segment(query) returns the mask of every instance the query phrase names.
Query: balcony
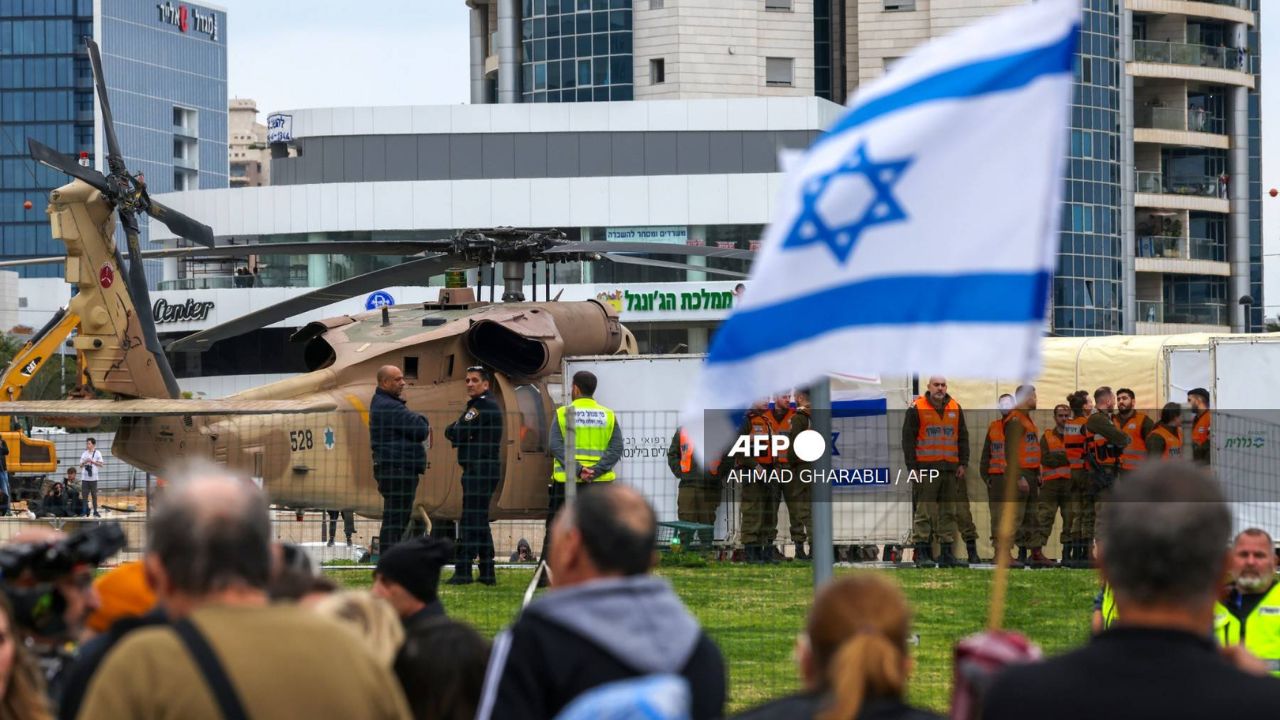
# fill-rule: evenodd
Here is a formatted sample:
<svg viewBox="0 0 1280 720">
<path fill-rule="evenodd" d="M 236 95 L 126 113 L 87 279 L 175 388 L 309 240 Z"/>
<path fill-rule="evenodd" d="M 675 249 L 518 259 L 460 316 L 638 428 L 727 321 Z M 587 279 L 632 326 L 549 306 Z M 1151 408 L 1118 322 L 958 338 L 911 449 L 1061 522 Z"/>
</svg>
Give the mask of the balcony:
<svg viewBox="0 0 1280 720">
<path fill-rule="evenodd" d="M 1192 238 L 1161 236 L 1138 236 L 1136 243 L 1137 258 L 1157 258 L 1221 262 L 1226 262 L 1226 242 L 1204 238 Z"/>
<path fill-rule="evenodd" d="M 1247 72 L 1249 55 L 1237 49 L 1223 46 L 1209 46 L 1194 44 L 1144 40 L 1134 40 L 1134 62 L 1146 62 L 1194 66 L 1208 68 Z"/>
<path fill-rule="evenodd" d="M 1185 109 L 1158 107 L 1148 107 L 1140 110 L 1137 114 L 1135 124 L 1138 128 L 1208 133 L 1221 135 L 1225 133 L 1225 118 L 1211 116 L 1203 107 L 1194 107 Z"/>
<path fill-rule="evenodd" d="M 1227 306 L 1223 304 L 1208 303 L 1198 304 L 1167 304 L 1162 301 L 1137 300 L 1137 323 L 1195 325 L 1218 327 L 1228 327 L 1231 321 Z"/>
<path fill-rule="evenodd" d="M 1137 171 L 1135 190 L 1140 193 L 1182 195 L 1226 199 L 1227 186 L 1216 177 L 1184 175 L 1165 177 L 1161 171 Z"/>
</svg>

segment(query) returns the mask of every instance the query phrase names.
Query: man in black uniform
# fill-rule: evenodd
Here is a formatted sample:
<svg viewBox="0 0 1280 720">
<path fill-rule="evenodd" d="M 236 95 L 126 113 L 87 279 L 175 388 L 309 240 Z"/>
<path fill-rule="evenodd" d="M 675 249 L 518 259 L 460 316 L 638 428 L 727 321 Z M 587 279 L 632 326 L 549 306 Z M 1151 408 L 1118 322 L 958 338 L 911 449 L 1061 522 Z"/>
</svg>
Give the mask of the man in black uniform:
<svg viewBox="0 0 1280 720">
<path fill-rule="evenodd" d="M 465 383 L 469 400 L 461 417 L 446 428 L 445 434 L 457 451 L 458 462 L 462 469 L 463 504 L 461 522 L 461 542 L 454 575 L 446 584 L 468 584 L 472 582 L 471 569 L 472 558 L 478 557 L 479 582 L 489 585 L 497 584 L 494 569 L 494 551 L 489 514 L 491 497 L 502 477 L 501 446 L 503 414 L 490 392 L 491 376 L 485 368 L 478 366 L 467 368 Z"/>
<path fill-rule="evenodd" d="M 426 452 L 423 443 L 428 439 L 429 423 L 425 417 L 408 409 L 402 395 L 406 383 L 401 368 L 390 365 L 378 369 L 377 388 L 370 404 L 370 434 L 374 476 L 380 493 L 384 500 L 379 553 L 384 553 L 401 540 L 409 519 L 420 476 L 427 469 Z"/>
</svg>

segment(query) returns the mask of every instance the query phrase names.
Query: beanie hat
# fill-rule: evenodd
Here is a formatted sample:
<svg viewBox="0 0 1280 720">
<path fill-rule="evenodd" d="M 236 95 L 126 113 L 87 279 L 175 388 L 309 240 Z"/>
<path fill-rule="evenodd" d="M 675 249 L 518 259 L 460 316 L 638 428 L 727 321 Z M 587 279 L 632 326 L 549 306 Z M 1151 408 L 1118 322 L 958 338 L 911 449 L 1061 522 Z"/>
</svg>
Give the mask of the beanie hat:
<svg viewBox="0 0 1280 720">
<path fill-rule="evenodd" d="M 95 579 L 93 585 L 100 599 L 99 607 L 90 614 L 85 623 L 91 629 L 99 633 L 107 631 L 116 621 L 125 618 L 142 616 L 152 609 L 156 602 L 156 598 L 146 578 L 144 566 L 141 562 L 126 562 Z"/>
<path fill-rule="evenodd" d="M 453 543 L 448 540 L 424 537 L 398 543 L 381 555 L 375 570 L 375 575 L 379 574 L 403 587 L 412 595 L 426 604 L 436 601 L 441 567 L 454 559 Z"/>
</svg>

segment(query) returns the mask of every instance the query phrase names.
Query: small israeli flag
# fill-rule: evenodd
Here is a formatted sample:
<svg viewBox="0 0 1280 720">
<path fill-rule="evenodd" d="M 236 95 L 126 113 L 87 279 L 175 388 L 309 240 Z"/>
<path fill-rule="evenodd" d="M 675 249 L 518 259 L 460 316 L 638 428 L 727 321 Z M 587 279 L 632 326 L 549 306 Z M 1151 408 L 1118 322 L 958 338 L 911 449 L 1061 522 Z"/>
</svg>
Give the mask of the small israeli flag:
<svg viewBox="0 0 1280 720">
<path fill-rule="evenodd" d="M 682 419 L 691 429 L 701 425 L 703 409 L 740 407 L 776 391 L 806 385 L 828 373 L 903 374 L 918 370 L 969 378 L 1030 378 L 1037 375 L 1041 337 L 1055 259 L 1079 13 L 1078 0 L 1044 0 L 998 14 L 917 49 L 880 80 L 860 88 L 839 120 L 788 168 L 775 218 L 768 229 L 740 303 L 717 331 L 700 381 Z"/>
</svg>

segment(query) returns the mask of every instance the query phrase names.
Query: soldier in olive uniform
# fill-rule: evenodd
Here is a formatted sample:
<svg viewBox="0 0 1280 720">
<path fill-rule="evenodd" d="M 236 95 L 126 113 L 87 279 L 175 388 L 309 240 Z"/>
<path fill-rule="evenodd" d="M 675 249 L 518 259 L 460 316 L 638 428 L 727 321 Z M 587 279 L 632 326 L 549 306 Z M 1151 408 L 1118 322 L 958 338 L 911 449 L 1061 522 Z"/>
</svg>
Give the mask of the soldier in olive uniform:
<svg viewBox="0 0 1280 720">
<path fill-rule="evenodd" d="M 484 367 L 467 368 L 465 380 L 469 400 L 461 417 L 446 429 L 446 437 L 457 450 L 458 462 L 462 469 L 463 503 L 461 521 L 461 541 L 454 575 L 447 584 L 467 584 L 472 582 L 471 563 L 473 558 L 478 558 L 479 582 L 489 585 L 497 583 L 494 568 L 494 549 L 490 526 L 489 512 L 492 495 L 502 478 L 501 451 L 503 415 L 499 406 L 490 393 L 491 375 Z"/>
<path fill-rule="evenodd" d="M 684 428 L 678 428 L 673 435 L 667 454 L 668 465 L 673 475 L 678 479 L 677 514 L 680 521 L 714 526 L 722 492 L 721 468 L 723 459 L 710 463 L 710 469 L 706 470 L 697 463 L 692 442 Z M 699 531 L 696 539 L 701 545 L 708 546 L 713 542 L 712 531 Z M 682 541 L 687 543 L 694 538 L 682 537 Z"/>
<path fill-rule="evenodd" d="M 795 454 L 795 441 L 800 433 L 811 428 L 812 422 L 809 396 L 806 391 L 797 391 L 793 405 L 795 410 L 789 435 L 791 441 L 788 460 L 789 467 L 793 472 L 791 482 L 782 485 L 782 495 L 787 508 L 790 525 L 790 536 L 795 545 L 795 560 L 807 560 L 811 559 L 806 543 L 808 542 L 808 531 L 811 524 L 811 496 L 812 482 L 803 482 L 802 478 L 809 479 L 809 473 L 801 474 L 801 470 L 812 471 L 812 463 L 803 462 Z"/>
</svg>

